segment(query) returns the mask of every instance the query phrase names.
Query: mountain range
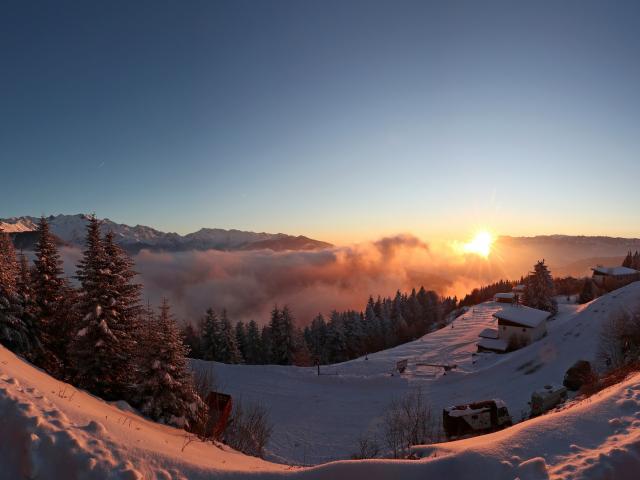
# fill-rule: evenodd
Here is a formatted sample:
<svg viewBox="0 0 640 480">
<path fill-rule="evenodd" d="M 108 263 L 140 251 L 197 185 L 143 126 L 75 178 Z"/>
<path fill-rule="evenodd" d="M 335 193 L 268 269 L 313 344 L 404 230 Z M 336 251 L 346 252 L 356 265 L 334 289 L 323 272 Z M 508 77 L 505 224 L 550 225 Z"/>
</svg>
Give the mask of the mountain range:
<svg viewBox="0 0 640 480">
<path fill-rule="evenodd" d="M 170 232 L 165 232 L 143 225 L 131 226 L 114 222 L 108 219 L 103 219 L 101 228 L 104 233 L 112 231 L 120 245 L 131 253 L 136 253 L 143 249 L 158 251 L 218 250 L 227 251 L 256 250 L 268 249 L 274 251 L 297 250 L 315 250 L 333 247 L 332 244 L 300 235 L 296 236 L 280 233 L 259 233 L 232 229 L 228 230 L 216 228 L 203 228 L 195 232 L 184 235 Z M 83 214 L 69 215 L 60 215 L 47 217 L 52 232 L 60 245 L 83 246 L 88 216 Z M 0 219 L 0 229 L 11 234 L 16 247 L 28 250 L 32 249 L 37 238 L 35 232 L 39 218 L 31 216 L 23 216 Z"/>
</svg>

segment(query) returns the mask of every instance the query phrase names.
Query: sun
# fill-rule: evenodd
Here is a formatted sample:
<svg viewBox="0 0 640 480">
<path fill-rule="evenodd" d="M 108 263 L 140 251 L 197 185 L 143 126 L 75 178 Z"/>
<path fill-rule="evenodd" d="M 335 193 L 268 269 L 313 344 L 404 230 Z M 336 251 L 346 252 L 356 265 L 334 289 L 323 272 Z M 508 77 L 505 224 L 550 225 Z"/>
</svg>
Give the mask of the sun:
<svg viewBox="0 0 640 480">
<path fill-rule="evenodd" d="M 471 240 L 463 245 L 463 251 L 466 253 L 472 253 L 480 256 L 484 258 L 488 258 L 494 241 L 494 236 L 489 232 L 485 230 L 482 230 L 477 232 Z"/>
</svg>

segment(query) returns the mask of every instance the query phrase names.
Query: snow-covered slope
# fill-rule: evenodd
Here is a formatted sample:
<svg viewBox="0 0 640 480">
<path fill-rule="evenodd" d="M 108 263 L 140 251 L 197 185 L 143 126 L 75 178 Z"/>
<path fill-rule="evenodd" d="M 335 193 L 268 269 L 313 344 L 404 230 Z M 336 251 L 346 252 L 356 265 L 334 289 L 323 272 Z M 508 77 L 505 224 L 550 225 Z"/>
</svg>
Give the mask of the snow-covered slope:
<svg viewBox="0 0 640 480">
<path fill-rule="evenodd" d="M 37 478 L 41 480 L 68 479 L 162 479 L 259 478 L 263 480 L 285 478 L 347 480 L 365 478 L 369 480 L 454 478 L 459 480 L 489 478 L 497 480 L 530 479 L 636 479 L 640 466 L 640 373 L 580 403 L 570 404 L 563 409 L 490 435 L 452 442 L 414 448 L 420 460 L 402 461 L 380 460 L 335 462 L 311 468 L 288 467 L 245 456 L 228 449 L 196 441 L 189 443 L 185 432 L 147 421 L 123 406 L 111 405 L 48 376 L 0 346 L 0 479 Z M 334 418 L 323 418 L 326 423 L 343 420 Z"/>
<path fill-rule="evenodd" d="M 295 236 L 283 234 L 259 233 L 245 231 L 203 228 L 196 232 L 182 236 L 176 233 L 167 233 L 142 225 L 131 226 L 114 222 L 104 218 L 102 228 L 104 232 L 111 231 L 115 234 L 117 241 L 131 251 L 137 251 L 145 248 L 171 251 L 202 250 L 212 249 L 225 250 L 267 249 L 276 250 L 307 250 L 331 247 L 331 244 L 301 236 Z M 60 215 L 48 217 L 52 233 L 67 243 L 80 246 L 84 245 L 87 217 L 83 214 L 75 215 Z M 35 230 L 39 218 L 29 216 L 0 219 L 0 228 L 7 233 L 21 233 Z"/>
<path fill-rule="evenodd" d="M 347 457 L 355 452 L 359 436 L 376 436 L 383 443 L 379 424 L 390 401 L 420 387 L 438 417 L 443 407 L 459 403 L 495 398 L 504 399 L 515 422 L 528 415 L 531 392 L 550 383 L 561 383 L 566 370 L 578 359 L 595 360 L 600 329 L 613 312 L 640 305 L 640 281 L 623 288 L 604 296 L 585 306 L 561 304 L 559 315 L 548 324 L 549 336 L 525 348 L 503 355 L 489 353 L 475 354 L 477 337 L 481 330 L 496 325 L 492 314 L 502 306 L 491 301 L 474 307 L 447 327 L 429 334 L 413 342 L 348 362 L 320 369 L 325 375 L 317 376 L 315 368 L 268 366 L 214 365 L 218 388 L 233 395 L 261 403 L 268 407 L 275 426 L 269 449 L 270 459 L 298 464 L 315 464 Z M 420 363 L 456 364 L 458 368 L 444 376 L 441 369 L 417 365 Z M 397 360 L 409 359 L 406 374 L 391 376 Z M 202 368 L 207 362 L 196 361 L 196 368 Z"/>
<path fill-rule="evenodd" d="M 640 466 L 640 374 L 635 374 L 623 382 L 599 393 L 584 401 L 570 403 L 561 409 L 490 435 L 435 445 L 414 448 L 415 453 L 422 458 L 433 458 L 430 473 L 439 473 L 450 478 L 477 478 L 478 472 L 482 472 L 482 478 L 536 480 L 549 478 L 560 479 L 605 479 L 630 480 L 639 478 Z"/>
<path fill-rule="evenodd" d="M 54 379 L 20 359 L 4 348 L 0 346 L 0 479 L 100 479 L 107 478 L 130 479 L 152 478 L 169 479 L 193 479 L 208 478 L 217 473 L 241 473 L 240 478 L 249 472 L 264 471 L 280 472 L 286 468 L 232 451 L 196 441 L 188 443 L 189 437 L 185 432 L 148 421 L 134 413 L 128 407 L 109 404 L 93 396 Z"/>
</svg>

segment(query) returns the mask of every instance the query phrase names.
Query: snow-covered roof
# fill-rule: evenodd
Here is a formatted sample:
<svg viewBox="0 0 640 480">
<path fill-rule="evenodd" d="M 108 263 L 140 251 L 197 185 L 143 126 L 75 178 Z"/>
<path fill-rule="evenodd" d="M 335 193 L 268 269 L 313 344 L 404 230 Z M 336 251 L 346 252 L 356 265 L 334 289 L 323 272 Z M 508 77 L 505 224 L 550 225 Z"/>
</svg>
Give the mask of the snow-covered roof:
<svg viewBox="0 0 640 480">
<path fill-rule="evenodd" d="M 504 320 L 527 327 L 534 328 L 549 318 L 551 314 L 548 312 L 524 306 L 520 306 L 516 307 L 506 307 L 497 312 L 492 315 L 500 320 Z"/>
<path fill-rule="evenodd" d="M 511 299 L 512 299 L 516 296 L 515 295 L 513 292 L 509 292 L 507 293 L 499 293 L 495 294 L 494 298 Z"/>
<path fill-rule="evenodd" d="M 445 408 L 449 415 L 453 417 L 457 417 L 481 413 L 491 409 L 492 407 L 501 408 L 506 407 L 506 404 L 503 400 L 495 398 L 490 400 L 485 400 L 463 405 L 456 405 Z"/>
<path fill-rule="evenodd" d="M 449 417 L 462 417 L 470 415 L 476 415 L 480 414 L 489 410 L 489 408 L 487 407 L 475 409 L 469 407 L 463 409 L 457 408 L 448 410 Z"/>
<path fill-rule="evenodd" d="M 484 338 L 481 337 L 478 341 L 477 344 L 478 347 L 499 352 L 503 352 L 507 350 L 508 345 L 506 341 L 502 339 Z"/>
<path fill-rule="evenodd" d="M 639 273 L 637 270 L 626 267 L 621 266 L 613 267 L 608 267 L 598 266 L 591 269 L 596 273 L 605 275 L 620 276 L 631 275 Z"/>
<path fill-rule="evenodd" d="M 524 291 L 525 289 L 525 285 L 523 284 L 519 284 L 514 287 L 513 286 L 513 291 L 516 292 L 520 293 Z"/>
<path fill-rule="evenodd" d="M 492 328 L 485 328 L 480 332 L 479 337 L 491 339 L 497 339 L 498 337 L 498 332 L 496 329 Z"/>
</svg>

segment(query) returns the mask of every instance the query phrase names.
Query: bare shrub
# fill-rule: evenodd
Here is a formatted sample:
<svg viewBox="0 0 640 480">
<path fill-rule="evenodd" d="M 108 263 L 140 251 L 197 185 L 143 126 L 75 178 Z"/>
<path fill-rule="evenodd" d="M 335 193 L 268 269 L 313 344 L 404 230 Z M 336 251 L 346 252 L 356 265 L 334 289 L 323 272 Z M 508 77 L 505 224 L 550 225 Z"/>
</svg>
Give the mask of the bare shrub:
<svg viewBox="0 0 640 480">
<path fill-rule="evenodd" d="M 588 397 L 606 388 L 624 381 L 630 374 L 640 371 L 640 314 L 636 312 L 619 311 L 613 314 L 604 324 L 600 333 L 597 355 L 597 359 L 599 370 L 604 373 L 600 375 L 593 374 L 593 378 L 583 384 L 579 391 L 580 396 Z"/>
<path fill-rule="evenodd" d="M 605 374 L 601 376 L 594 375 L 592 381 L 587 382 L 579 389 L 578 394 L 584 397 L 589 397 L 611 386 L 621 383 L 630 375 L 640 371 L 640 361 L 635 361 L 610 370 Z"/>
<path fill-rule="evenodd" d="M 411 446 L 434 442 L 438 437 L 438 431 L 436 419 L 432 414 L 431 406 L 426 403 L 421 390 L 417 390 L 398 400 L 392 402 L 384 418 L 384 436 L 387 446 L 394 458 L 404 458 L 408 456 Z"/>
<path fill-rule="evenodd" d="M 636 361 L 640 358 L 640 314 L 623 311 L 613 314 L 603 326 L 600 334 L 597 358 L 600 369 L 606 372 L 616 370 Z"/>
<path fill-rule="evenodd" d="M 264 449 L 272 433 L 272 426 L 269 420 L 267 410 L 262 405 L 255 403 L 245 403 L 238 401 L 234 406 L 228 426 L 223 436 L 224 443 L 239 451 L 249 455 L 260 457 L 264 456 Z"/>
<path fill-rule="evenodd" d="M 371 437 L 364 435 L 359 438 L 358 443 L 358 450 L 351 455 L 351 459 L 358 460 L 376 458 L 380 455 L 380 446 L 375 436 Z"/>
</svg>

